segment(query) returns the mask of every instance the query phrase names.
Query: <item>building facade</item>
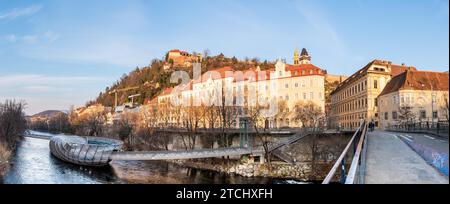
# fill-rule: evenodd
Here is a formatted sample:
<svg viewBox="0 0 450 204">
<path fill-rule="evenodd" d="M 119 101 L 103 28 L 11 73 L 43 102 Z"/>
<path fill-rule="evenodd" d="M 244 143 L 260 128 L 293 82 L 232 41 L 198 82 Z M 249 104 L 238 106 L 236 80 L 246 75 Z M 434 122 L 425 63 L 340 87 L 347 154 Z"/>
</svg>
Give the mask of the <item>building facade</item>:
<svg viewBox="0 0 450 204">
<path fill-rule="evenodd" d="M 334 128 L 354 130 L 359 126 L 361 119 L 374 122 L 377 128 L 379 125 L 378 97 L 391 78 L 407 70 L 417 70 L 413 67 L 408 67 L 404 65 L 395 65 L 388 61 L 378 60 L 374 60 L 341 83 L 338 86 L 331 94 L 331 110 L 329 127 Z"/>
<path fill-rule="evenodd" d="M 239 118 L 246 115 L 246 108 L 252 100 L 263 101 L 267 101 L 274 100 L 277 105 L 281 103 L 286 105 L 276 112 L 284 114 L 276 114 L 266 119 L 265 124 L 268 128 L 291 127 L 301 127 L 303 124 L 295 118 L 295 107 L 304 103 L 311 102 L 323 112 L 325 108 L 325 75 L 326 71 L 310 63 L 311 58 L 304 48 L 299 56 L 297 50 L 294 54 L 294 65 L 290 65 L 278 60 L 273 69 L 267 70 L 261 70 L 257 67 L 245 71 L 241 73 L 237 72 L 231 67 L 227 67 L 211 70 L 205 73 L 198 79 L 193 80 L 187 84 L 164 90 L 157 100 L 160 106 L 164 104 L 170 99 L 175 99 L 178 101 L 188 101 L 190 105 L 214 106 L 211 104 L 204 104 L 205 98 L 221 101 L 226 92 L 232 95 L 233 106 L 237 108 L 237 116 L 233 118 L 235 127 L 239 127 Z M 222 122 L 216 121 L 215 127 L 219 126 Z M 177 117 L 171 117 L 171 122 L 175 121 Z M 201 104 L 195 104 L 195 100 L 201 101 Z M 172 106 L 173 110 L 177 108 Z"/>
<path fill-rule="evenodd" d="M 166 63 L 169 63 L 164 66 L 165 68 L 170 66 L 168 65 L 171 65 L 177 67 L 187 67 L 192 66 L 192 63 L 201 62 L 203 57 L 202 56 L 201 54 L 191 54 L 185 51 L 175 50 L 170 50 L 167 54 L 166 59 Z"/>
<path fill-rule="evenodd" d="M 433 123 L 441 121 L 448 121 L 449 114 L 448 110 L 449 100 L 449 77 L 448 73 L 431 72 L 423 71 L 407 71 L 393 78 L 387 85 L 379 97 L 380 128 L 385 129 L 393 125 L 402 125 L 413 122 L 428 122 Z"/>
</svg>

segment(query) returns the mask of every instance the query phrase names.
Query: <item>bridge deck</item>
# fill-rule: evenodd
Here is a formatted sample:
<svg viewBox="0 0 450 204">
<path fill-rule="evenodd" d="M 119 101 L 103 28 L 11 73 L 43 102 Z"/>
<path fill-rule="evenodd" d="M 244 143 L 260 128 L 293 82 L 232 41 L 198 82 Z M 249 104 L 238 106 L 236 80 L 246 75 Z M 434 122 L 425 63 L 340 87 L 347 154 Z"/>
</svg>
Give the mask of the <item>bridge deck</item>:
<svg viewBox="0 0 450 204">
<path fill-rule="evenodd" d="M 158 151 L 136 152 L 115 152 L 109 157 L 113 160 L 163 160 L 184 159 L 209 158 L 227 156 L 236 156 L 248 154 L 262 154 L 262 151 L 258 150 L 254 150 L 247 148 L 224 148 L 220 149 L 207 149 L 199 150 L 177 151 Z"/>
<path fill-rule="evenodd" d="M 403 184 L 425 184 L 429 183 L 436 184 L 448 184 L 449 180 L 437 170 L 431 166 L 419 155 L 393 133 L 378 131 L 369 133 L 368 141 L 366 171 L 365 182 L 369 184 L 387 184 L 385 183 L 394 184 L 400 183 Z"/>
</svg>

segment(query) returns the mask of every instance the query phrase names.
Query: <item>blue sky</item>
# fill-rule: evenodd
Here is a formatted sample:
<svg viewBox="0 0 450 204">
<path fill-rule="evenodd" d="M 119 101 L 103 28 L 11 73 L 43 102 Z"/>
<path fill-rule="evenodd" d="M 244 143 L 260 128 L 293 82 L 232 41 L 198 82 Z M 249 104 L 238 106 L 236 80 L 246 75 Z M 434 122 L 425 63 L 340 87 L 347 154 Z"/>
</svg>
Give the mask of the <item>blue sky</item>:
<svg viewBox="0 0 450 204">
<path fill-rule="evenodd" d="M 312 56 L 313 63 L 333 74 L 349 75 L 374 59 L 386 59 L 398 64 L 405 63 L 423 70 L 444 71 L 449 70 L 449 0 L 327 0 L 319 1 L 297 0 L 266 1 L 254 0 L 192 0 L 188 1 L 176 0 L 165 1 L 161 0 L 98 0 L 92 1 L 28 0 L 20 1 L 0 0 L 0 101 L 13 98 L 28 102 L 27 114 L 31 114 L 48 109 L 68 109 L 70 105 L 79 106 L 96 97 L 100 91 L 137 66 L 145 66 L 154 58 L 161 58 L 170 48 L 201 52 L 207 48 L 214 54 L 223 53 L 228 56 L 249 57 L 272 60 L 284 58 L 291 62 L 293 49 L 306 47 Z"/>
</svg>

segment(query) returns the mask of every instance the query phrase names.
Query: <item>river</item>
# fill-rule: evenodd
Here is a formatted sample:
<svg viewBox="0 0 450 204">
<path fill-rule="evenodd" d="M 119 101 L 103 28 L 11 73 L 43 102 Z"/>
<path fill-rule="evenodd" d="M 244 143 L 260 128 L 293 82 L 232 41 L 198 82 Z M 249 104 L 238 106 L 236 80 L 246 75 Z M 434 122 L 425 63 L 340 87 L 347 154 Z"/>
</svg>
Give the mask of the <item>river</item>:
<svg viewBox="0 0 450 204">
<path fill-rule="evenodd" d="M 184 167 L 175 164 L 162 161 L 144 161 L 122 162 L 113 161 L 112 165 L 121 171 L 126 171 L 129 176 L 125 181 L 117 177 L 113 168 L 109 166 L 100 168 L 83 167 L 66 163 L 58 159 L 52 155 L 49 150 L 49 140 L 39 138 L 25 137 L 18 145 L 11 161 L 10 169 L 1 182 L 8 184 L 121 184 L 126 183 L 177 184 L 258 184 L 285 183 L 301 183 L 293 180 L 282 180 L 266 178 L 248 178 L 240 176 L 221 173 Z M 33 132 L 33 134 L 38 134 L 43 137 L 49 137 L 53 134 Z"/>
</svg>

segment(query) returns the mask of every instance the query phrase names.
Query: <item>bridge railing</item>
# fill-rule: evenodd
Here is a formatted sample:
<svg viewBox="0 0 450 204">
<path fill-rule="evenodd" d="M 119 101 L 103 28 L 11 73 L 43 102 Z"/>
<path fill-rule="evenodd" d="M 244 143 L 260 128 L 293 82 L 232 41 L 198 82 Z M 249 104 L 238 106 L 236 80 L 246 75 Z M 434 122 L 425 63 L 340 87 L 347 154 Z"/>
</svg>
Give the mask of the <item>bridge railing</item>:
<svg viewBox="0 0 450 204">
<path fill-rule="evenodd" d="M 364 183 L 365 166 L 366 148 L 366 143 L 367 139 L 366 134 L 368 126 L 364 121 L 353 135 L 349 142 L 321 184 L 329 184 L 335 176 L 336 172 L 340 169 L 340 177 L 339 182 L 343 184 L 351 184 Z M 346 160 L 350 155 L 352 159 L 349 167 L 347 168 L 348 164 Z"/>
<path fill-rule="evenodd" d="M 445 121 L 433 122 L 425 121 L 421 121 L 423 122 L 414 122 L 402 124 L 388 126 L 386 129 L 392 131 L 413 132 L 421 132 L 434 134 L 446 137 L 448 138 L 449 128 L 449 123 Z"/>
</svg>

